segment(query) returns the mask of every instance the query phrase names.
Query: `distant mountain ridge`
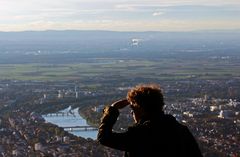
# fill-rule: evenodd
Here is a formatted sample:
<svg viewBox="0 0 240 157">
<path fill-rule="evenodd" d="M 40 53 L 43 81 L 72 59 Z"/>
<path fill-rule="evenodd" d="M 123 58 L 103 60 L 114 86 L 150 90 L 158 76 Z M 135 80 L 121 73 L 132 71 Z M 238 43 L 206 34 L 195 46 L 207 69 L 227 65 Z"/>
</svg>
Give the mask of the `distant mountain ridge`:
<svg viewBox="0 0 240 157">
<path fill-rule="evenodd" d="M 229 35 L 233 36 L 237 34 L 240 34 L 240 30 L 212 30 L 200 31 L 180 32 L 169 32 L 153 31 L 133 32 L 110 31 L 86 30 L 47 30 L 45 31 L 30 31 L 10 32 L 1 32 L 0 30 L 0 40 L 6 40 L 13 39 L 14 37 L 15 40 L 20 39 L 51 39 L 60 40 L 59 36 L 60 37 L 64 37 L 64 39 L 78 39 L 91 37 L 91 38 L 95 37 L 95 38 L 99 37 L 103 38 L 118 37 L 130 37 L 135 35 L 142 36 L 152 35 L 156 36 L 163 35 L 169 35 L 173 37 L 176 36 L 197 35 L 210 35 L 208 34 L 215 35 Z"/>
<path fill-rule="evenodd" d="M 225 31 L 221 30 L 213 31 L 203 31 L 181 32 L 157 32 L 153 31 L 139 32 L 128 32 L 106 31 L 90 31 L 68 30 L 63 31 L 49 30 L 47 31 L 34 31 L 12 32 L 0 32 L 0 55 L 19 54 L 24 54 L 26 55 L 31 54 L 35 55 L 46 54 L 74 54 L 78 53 L 85 54 L 100 54 L 103 56 L 114 55 L 119 54 L 127 56 L 132 55 L 136 56 L 150 54 L 153 56 L 157 53 L 159 54 L 180 53 L 186 52 L 187 53 L 210 53 L 214 52 L 223 53 L 237 53 L 240 48 L 239 41 L 240 43 L 240 31 Z"/>
</svg>

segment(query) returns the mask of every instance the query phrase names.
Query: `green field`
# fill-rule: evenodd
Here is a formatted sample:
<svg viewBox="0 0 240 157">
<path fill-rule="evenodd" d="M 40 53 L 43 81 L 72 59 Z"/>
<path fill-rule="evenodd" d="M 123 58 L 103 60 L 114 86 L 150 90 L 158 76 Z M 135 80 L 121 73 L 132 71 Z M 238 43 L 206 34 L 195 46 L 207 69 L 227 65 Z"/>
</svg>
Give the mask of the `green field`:
<svg viewBox="0 0 240 157">
<path fill-rule="evenodd" d="M 217 61 L 205 60 L 207 61 L 189 60 L 172 59 L 144 60 L 127 60 L 110 59 L 98 58 L 95 62 L 87 63 L 61 64 L 0 64 L 0 79 L 29 80 L 44 80 L 48 81 L 55 80 L 69 80 L 95 78 L 103 78 L 115 76 L 115 78 L 119 76 L 125 78 L 140 78 L 165 79 L 187 79 L 191 78 L 208 79 L 222 79 L 240 77 L 240 63 L 236 62 L 219 60 Z"/>
</svg>

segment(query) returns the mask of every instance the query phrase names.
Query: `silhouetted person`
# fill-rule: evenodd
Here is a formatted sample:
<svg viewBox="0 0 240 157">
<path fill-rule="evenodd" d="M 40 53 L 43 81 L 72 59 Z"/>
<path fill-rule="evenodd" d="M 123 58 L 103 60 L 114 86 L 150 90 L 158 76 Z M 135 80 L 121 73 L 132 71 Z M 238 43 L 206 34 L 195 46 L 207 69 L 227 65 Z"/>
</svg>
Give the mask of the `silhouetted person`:
<svg viewBox="0 0 240 157">
<path fill-rule="evenodd" d="M 105 107 L 103 116 L 99 128 L 98 137 L 98 141 L 102 144 L 109 147 L 120 150 L 125 151 L 125 156 L 130 157 L 202 157 L 200 150 L 196 141 L 191 133 L 187 127 L 177 122 L 173 116 L 164 114 L 163 110 L 164 102 L 162 92 L 159 86 L 155 85 L 139 85 L 129 91 L 127 95 L 127 99 L 120 100 L 115 102 L 110 106 Z M 119 111 L 118 110 L 123 108 L 128 105 L 130 105 L 136 125 L 129 127 L 127 131 L 122 133 L 113 132 L 112 130 L 113 126 L 117 119 L 119 115 Z"/>
</svg>

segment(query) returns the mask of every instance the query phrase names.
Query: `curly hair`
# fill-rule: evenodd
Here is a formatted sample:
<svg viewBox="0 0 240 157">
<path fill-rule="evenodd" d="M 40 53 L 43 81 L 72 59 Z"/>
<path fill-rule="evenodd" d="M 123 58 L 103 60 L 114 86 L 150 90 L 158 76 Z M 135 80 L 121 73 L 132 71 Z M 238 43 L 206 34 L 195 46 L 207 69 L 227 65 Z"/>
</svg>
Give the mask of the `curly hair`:
<svg viewBox="0 0 240 157">
<path fill-rule="evenodd" d="M 144 109 L 144 111 L 150 113 L 159 112 L 163 110 L 164 102 L 162 91 L 159 85 L 155 84 L 141 84 L 129 90 L 127 95 L 127 99 L 132 105 L 130 106 L 135 107 L 140 107 Z"/>
</svg>

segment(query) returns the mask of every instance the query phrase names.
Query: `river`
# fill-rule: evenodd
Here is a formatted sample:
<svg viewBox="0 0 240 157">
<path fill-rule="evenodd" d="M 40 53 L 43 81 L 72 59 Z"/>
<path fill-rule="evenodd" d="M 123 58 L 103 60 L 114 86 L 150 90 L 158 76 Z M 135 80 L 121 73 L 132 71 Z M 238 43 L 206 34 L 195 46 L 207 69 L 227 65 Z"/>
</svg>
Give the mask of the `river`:
<svg viewBox="0 0 240 157">
<path fill-rule="evenodd" d="M 42 115 L 42 116 L 46 121 L 57 125 L 60 127 L 78 126 L 89 126 L 86 121 L 87 120 L 83 119 L 79 114 L 78 109 L 79 108 L 71 109 L 71 106 L 67 108 L 63 110 L 62 110 L 58 112 L 64 113 L 64 115 L 60 114 L 59 113 L 57 117 L 56 114 L 52 114 L 52 117 L 50 114 L 46 115 Z M 97 136 L 97 132 L 96 130 L 94 131 L 69 131 L 69 133 L 71 133 L 77 136 L 80 136 L 86 138 L 91 138 L 95 140 Z"/>
</svg>

